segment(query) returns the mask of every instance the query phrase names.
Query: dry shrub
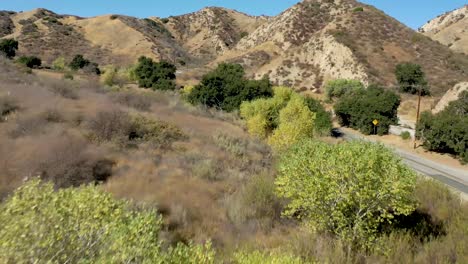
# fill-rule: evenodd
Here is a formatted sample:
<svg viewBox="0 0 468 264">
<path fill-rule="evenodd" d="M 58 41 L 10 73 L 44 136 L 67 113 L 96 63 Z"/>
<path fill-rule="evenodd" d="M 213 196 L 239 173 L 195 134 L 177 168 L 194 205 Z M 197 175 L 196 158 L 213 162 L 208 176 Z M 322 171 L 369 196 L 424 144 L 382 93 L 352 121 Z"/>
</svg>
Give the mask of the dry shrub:
<svg viewBox="0 0 468 264">
<path fill-rule="evenodd" d="M 141 115 L 137 115 L 132 117 L 132 130 L 129 139 L 138 142 L 149 142 L 152 147 L 168 147 L 174 142 L 179 140 L 183 140 L 188 137 L 176 126 L 163 121 L 158 120 L 154 120 Z"/>
<path fill-rule="evenodd" d="M 92 131 L 94 139 L 98 141 L 109 141 L 117 139 L 120 140 L 128 140 L 132 129 L 132 123 L 131 118 L 128 113 L 119 110 L 114 109 L 108 111 L 98 112 L 95 117 L 88 121 L 88 128 Z"/>
<path fill-rule="evenodd" d="M 71 87 L 72 86 L 70 82 L 60 81 L 49 82 L 49 88 L 51 92 L 58 96 L 60 96 L 67 99 L 75 100 L 79 99 L 79 96 L 75 88 Z"/>
<path fill-rule="evenodd" d="M 127 91 L 123 91 L 125 92 L 118 92 L 113 95 L 113 100 L 118 103 L 128 107 L 134 108 L 138 110 L 144 111 L 148 111 L 150 108 L 152 104 L 152 102 L 151 98 L 147 95 L 139 93 Z"/>
<path fill-rule="evenodd" d="M 266 173 L 251 177 L 246 185 L 237 192 L 232 195 L 227 197 L 225 202 L 227 209 L 227 217 L 238 227 L 245 226 L 249 226 L 249 225 L 255 229 L 260 228 L 267 231 L 274 227 L 275 223 L 280 220 L 282 208 L 282 201 L 276 196 L 275 191 L 274 178 Z"/>
<path fill-rule="evenodd" d="M 49 108 L 47 109 L 41 113 L 42 118 L 46 121 L 50 123 L 60 123 L 65 121 L 65 118 L 63 114 L 56 108 Z"/>
<path fill-rule="evenodd" d="M 205 159 L 200 161 L 195 164 L 192 170 L 192 175 L 199 178 L 211 181 L 216 181 L 223 180 L 226 175 L 222 172 L 222 170 L 219 165 L 219 162 L 216 161 L 211 159 Z"/>
<path fill-rule="evenodd" d="M 35 150 L 37 154 L 37 158 L 35 171 L 44 179 L 54 182 L 57 187 L 63 187 L 78 186 L 82 184 L 103 182 L 107 180 L 112 174 L 113 161 L 104 157 L 102 153 L 90 146 L 84 139 L 64 133 L 56 138 L 51 138 L 47 141 L 40 143 Z"/>
<path fill-rule="evenodd" d="M 39 114 L 34 114 L 32 115 L 24 116 L 20 116 L 16 121 L 15 126 L 9 131 L 9 135 L 13 138 L 23 137 L 23 136 L 39 134 L 40 133 L 44 130 L 48 123 L 44 116 L 43 116 Z"/>
<path fill-rule="evenodd" d="M 16 98 L 15 98 L 11 96 L 7 95 L 5 96 L 0 96 L 0 122 L 4 120 L 8 115 L 20 109 L 19 104 Z"/>
<path fill-rule="evenodd" d="M 91 138 L 100 142 L 107 141 L 113 141 L 125 147 L 133 146 L 135 144 L 146 142 L 150 143 L 152 147 L 168 147 L 175 141 L 185 139 L 186 137 L 180 129 L 175 126 L 162 121 L 156 121 L 141 115 L 131 116 L 126 112 L 119 110 L 112 110 L 100 112 L 94 118 L 90 120 L 88 126 L 92 133 Z"/>
<path fill-rule="evenodd" d="M 213 138 L 216 145 L 222 149 L 234 155 L 239 157 L 242 156 L 247 155 L 247 153 L 248 141 L 244 139 L 240 138 L 236 138 L 229 135 L 225 133 L 219 132 L 215 134 Z"/>
</svg>

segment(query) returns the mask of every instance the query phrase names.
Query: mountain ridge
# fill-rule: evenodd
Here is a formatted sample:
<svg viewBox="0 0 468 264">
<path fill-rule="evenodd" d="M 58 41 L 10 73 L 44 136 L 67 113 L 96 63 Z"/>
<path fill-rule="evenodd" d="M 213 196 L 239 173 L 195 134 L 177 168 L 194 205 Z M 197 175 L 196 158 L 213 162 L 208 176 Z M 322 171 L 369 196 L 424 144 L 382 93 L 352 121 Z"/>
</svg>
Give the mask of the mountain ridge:
<svg viewBox="0 0 468 264">
<path fill-rule="evenodd" d="M 127 65 L 135 62 L 138 57 L 143 55 L 158 60 L 168 60 L 183 68 L 185 73 L 196 75 L 221 62 L 234 62 L 243 64 L 249 76 L 261 78 L 267 75 L 274 84 L 291 86 L 298 90 L 318 92 L 327 80 L 339 78 L 359 79 L 365 83 L 380 83 L 387 86 L 395 86 L 393 70 L 398 63 L 409 61 L 421 64 L 426 73 L 434 95 L 441 95 L 459 82 L 468 80 L 468 56 L 459 54 L 404 25 L 375 7 L 352 0 L 305 0 L 272 17 L 252 16 L 226 8 L 208 7 L 188 14 L 164 18 L 152 17 L 143 19 L 120 15 L 109 15 L 86 18 L 68 15 L 58 15 L 48 10 L 42 9 L 22 13 L 0 12 L 0 37 L 16 37 L 20 42 L 19 54 L 37 55 L 49 63 L 58 56 L 70 57 L 75 54 L 82 54 L 101 64 Z"/>
</svg>

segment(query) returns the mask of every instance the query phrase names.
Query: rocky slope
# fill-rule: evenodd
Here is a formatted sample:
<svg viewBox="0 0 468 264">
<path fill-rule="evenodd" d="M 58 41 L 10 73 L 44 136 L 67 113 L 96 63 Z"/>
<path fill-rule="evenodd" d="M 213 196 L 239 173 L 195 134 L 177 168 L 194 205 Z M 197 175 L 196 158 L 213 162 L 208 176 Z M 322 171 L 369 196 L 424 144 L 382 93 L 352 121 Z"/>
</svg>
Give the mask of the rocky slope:
<svg viewBox="0 0 468 264">
<path fill-rule="evenodd" d="M 246 38 L 242 39 L 234 49 L 220 57 L 219 60 L 231 60 L 243 63 L 251 67 L 251 71 L 257 78 L 266 75 L 279 84 L 292 85 L 302 90 L 318 88 L 326 79 L 341 78 L 355 78 L 368 82 L 376 82 L 391 86 L 395 84 L 394 69 L 398 63 L 409 61 L 421 64 L 426 72 L 434 94 L 441 95 L 459 81 L 468 79 L 468 57 L 456 55 L 445 46 L 437 43 L 405 26 L 372 6 L 364 5 L 352 0 L 304 0 L 258 28 Z"/>
<path fill-rule="evenodd" d="M 125 16 L 112 15 L 89 18 L 58 15 L 42 9 L 24 13 L 0 12 L 0 37 L 14 37 L 20 41 L 20 54 L 38 55 L 48 63 L 61 54 L 69 58 L 76 54 L 82 54 L 101 64 L 118 64 L 123 65 L 133 63 L 139 56 L 144 55 L 159 59 L 169 60 L 184 68 L 184 73 L 200 73 L 222 61 L 242 63 L 249 74 L 257 79 L 267 75 L 275 84 L 292 86 L 301 91 L 319 90 L 325 81 L 336 78 L 348 78 L 359 79 L 366 83 L 376 82 L 391 86 L 395 84 L 394 69 L 398 63 L 409 61 L 421 64 L 428 77 L 433 94 L 442 95 L 457 83 L 468 80 L 468 56 L 456 54 L 447 47 L 407 27 L 373 7 L 351 0 L 304 0 L 275 17 L 254 17 L 231 10 L 211 7 L 190 14 L 166 18 L 139 19 Z"/>
<path fill-rule="evenodd" d="M 440 42 L 445 45 L 458 52 L 462 52 L 468 55 L 468 5 L 465 6 L 439 16 L 436 18 L 430 21 L 420 28 L 419 31 L 429 37 Z"/>
<path fill-rule="evenodd" d="M 445 94 L 439 101 L 435 107 L 432 111 L 434 114 L 439 112 L 443 110 L 448 106 L 450 102 L 457 100 L 462 92 L 467 91 L 468 91 L 468 82 L 463 82 L 456 85 L 451 89 L 446 92 Z"/>
<path fill-rule="evenodd" d="M 164 19 L 160 19 L 166 26 L 178 42 L 192 55 L 204 61 L 212 60 L 221 54 L 233 48 L 238 42 L 242 38 L 248 35 L 258 27 L 268 21 L 268 17 L 254 17 L 232 10 L 215 7 L 209 7 L 196 12 L 185 15 L 171 17 Z"/>
</svg>

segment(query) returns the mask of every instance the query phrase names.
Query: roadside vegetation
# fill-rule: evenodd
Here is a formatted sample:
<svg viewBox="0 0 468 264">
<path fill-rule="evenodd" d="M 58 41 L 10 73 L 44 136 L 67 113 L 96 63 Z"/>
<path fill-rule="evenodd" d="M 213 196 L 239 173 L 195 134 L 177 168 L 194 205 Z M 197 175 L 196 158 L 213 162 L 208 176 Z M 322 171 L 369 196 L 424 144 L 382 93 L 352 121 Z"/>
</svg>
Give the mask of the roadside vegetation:
<svg viewBox="0 0 468 264">
<path fill-rule="evenodd" d="M 111 65 L 103 68 L 99 81 L 94 71 L 83 71 L 94 64 L 82 56 L 78 56 L 70 63 L 58 57 L 53 67 L 62 72 L 70 68 L 87 74 L 73 80 L 51 79 L 21 72 L 12 61 L 0 58 L 0 161 L 0 263 L 236 263 L 240 264 L 281 263 L 468 263 L 468 204 L 441 184 L 419 176 L 383 145 L 357 141 L 348 143 L 337 140 L 322 141 L 332 130 L 332 117 L 320 101 L 297 93 L 288 87 L 273 87 L 268 79 L 249 80 L 240 64 L 222 64 L 202 78 L 199 84 L 178 89 L 175 83 L 177 69 L 174 65 L 142 57 L 133 67 L 119 68 Z M 328 83 L 328 100 L 335 101 L 335 112 L 341 124 L 358 129 L 367 134 L 373 133 L 373 119 L 379 119 L 378 135 L 387 133 L 389 125 L 397 122 L 396 112 L 401 100 L 398 94 L 374 85 L 365 88 L 359 81 L 340 80 Z M 430 133 L 466 120 L 466 93 L 438 116 L 423 115 L 418 135 L 432 147 Z M 466 150 L 463 145 L 450 145 L 452 151 Z M 467 135 L 464 125 L 455 135 Z"/>
<path fill-rule="evenodd" d="M 468 92 L 466 91 L 459 94 L 459 99 L 452 102 L 442 111 L 436 114 L 435 115 L 429 112 L 423 112 L 417 127 L 417 137 L 422 141 L 423 147 L 431 151 L 433 151 L 452 154 L 458 157 L 464 163 L 468 163 Z"/>
<path fill-rule="evenodd" d="M 338 100 L 334 106 L 336 115 L 340 124 L 340 125 L 350 127 L 358 130 L 367 135 L 377 133 L 375 134 L 382 135 L 387 134 L 389 130 L 389 126 L 398 124 L 397 110 L 400 104 L 400 97 L 396 93 L 374 85 L 372 85 L 364 89 L 360 89 L 354 90 Z M 378 121 L 378 125 L 376 129 L 373 123 L 374 119 Z"/>
</svg>

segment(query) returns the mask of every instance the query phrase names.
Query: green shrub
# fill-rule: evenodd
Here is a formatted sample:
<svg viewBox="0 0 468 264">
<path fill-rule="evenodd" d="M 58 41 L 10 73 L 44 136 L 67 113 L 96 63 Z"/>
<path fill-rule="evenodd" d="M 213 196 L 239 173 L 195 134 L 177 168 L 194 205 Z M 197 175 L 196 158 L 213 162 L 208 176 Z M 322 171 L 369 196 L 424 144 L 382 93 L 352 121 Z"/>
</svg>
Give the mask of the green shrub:
<svg viewBox="0 0 468 264">
<path fill-rule="evenodd" d="M 42 64 L 42 62 L 40 58 L 33 56 L 23 56 L 19 58 L 18 57 L 17 62 L 24 65 L 29 68 L 31 68 L 40 67 Z"/>
<path fill-rule="evenodd" d="M 135 76 L 137 80 L 140 87 L 146 88 L 150 88 L 154 90 L 175 90 L 175 85 L 174 81 L 176 77 L 176 66 L 165 61 L 155 62 L 151 59 L 146 57 L 140 57 L 137 65 L 134 70 Z"/>
<path fill-rule="evenodd" d="M 434 115 L 429 112 L 423 112 L 417 126 L 417 132 L 416 136 L 423 141 L 423 147 L 429 150 L 434 151 L 453 154 L 459 157 L 464 163 L 468 162 L 468 92 L 461 93 L 459 99 L 450 103 L 444 110 Z"/>
<path fill-rule="evenodd" d="M 355 247 L 376 250 L 374 242 L 377 238 L 379 228 L 382 222 L 391 221 L 395 215 L 407 215 L 415 209 L 415 204 L 412 197 L 416 181 L 416 173 L 403 164 L 390 150 L 381 145 L 365 142 L 353 142 L 334 145 L 306 140 L 299 143 L 286 152 L 281 158 L 279 166 L 279 175 L 276 180 L 278 194 L 290 201 L 283 215 L 305 220 L 308 226 L 315 230 L 329 232 L 336 235 L 348 243 L 348 253 Z"/>
<path fill-rule="evenodd" d="M 339 100 L 335 105 L 335 112 L 341 125 L 360 130 L 363 134 L 371 134 L 374 130 L 373 120 L 379 120 L 377 131 L 379 135 L 387 134 L 389 130 L 389 125 L 395 125 L 398 123 L 397 112 L 400 102 L 399 96 L 393 92 L 375 86 L 371 86 L 364 90 L 357 90 L 339 99 Z"/>
<path fill-rule="evenodd" d="M 246 120 L 247 128 L 250 134 L 263 139 L 268 139 L 268 143 L 277 150 L 283 149 L 303 138 L 309 138 L 314 136 L 315 128 L 314 122 L 316 114 L 312 112 L 308 106 L 305 98 L 294 92 L 290 89 L 286 87 L 274 87 L 274 96 L 271 98 L 263 98 L 248 102 L 241 103 L 240 112 L 241 117 Z"/>
<path fill-rule="evenodd" d="M 69 67 L 73 70 L 77 70 L 81 69 L 90 64 L 91 64 L 91 62 L 83 57 L 83 55 L 76 55 L 72 60 L 69 65 Z"/>
<path fill-rule="evenodd" d="M 167 24 L 169 22 L 169 18 L 161 18 L 161 22 L 165 24 Z"/>
<path fill-rule="evenodd" d="M 316 117 L 314 123 L 315 129 L 315 133 L 318 135 L 329 136 L 333 127 L 332 119 L 331 114 L 330 112 L 326 111 L 322 104 L 317 100 L 314 99 L 310 97 L 305 97 L 305 101 L 310 111 L 316 113 Z"/>
<path fill-rule="evenodd" d="M 234 257 L 234 262 L 232 263 L 239 264 L 267 264 L 265 263 L 272 264 L 300 264 L 305 263 L 298 257 L 293 256 L 288 254 L 276 253 L 271 253 L 256 251 L 254 251 L 249 253 L 245 252 L 237 252 Z"/>
<path fill-rule="evenodd" d="M 115 85 L 119 87 L 123 87 L 125 84 L 130 82 L 132 78 L 130 75 L 132 74 L 130 68 L 118 68 L 112 65 L 105 66 L 100 76 L 100 82 L 105 85 L 111 87 Z"/>
<path fill-rule="evenodd" d="M 66 64 L 65 58 L 62 56 L 59 57 L 53 61 L 52 65 L 52 69 L 57 71 L 61 71 L 65 70 Z"/>
<path fill-rule="evenodd" d="M 406 131 L 405 131 L 400 134 L 400 135 L 403 140 L 407 140 L 411 139 L 411 135 L 410 132 Z"/>
<path fill-rule="evenodd" d="M 338 79 L 336 80 L 332 80 L 327 82 L 325 86 L 325 92 L 328 99 L 330 100 L 334 98 L 339 98 L 343 96 L 344 95 L 357 90 L 361 90 L 364 89 L 364 86 L 360 81 L 356 80 Z"/>
<path fill-rule="evenodd" d="M 244 78 L 244 70 L 242 66 L 238 64 L 232 64 L 222 63 L 214 70 L 203 77 L 201 83 L 195 86 L 188 97 L 188 101 L 193 104 L 201 104 L 210 107 L 215 107 L 230 112 L 239 109 L 239 107 L 243 101 L 248 101 L 263 97 L 268 97 L 272 95 L 271 85 L 268 79 L 256 80 L 248 80 Z"/>
<path fill-rule="evenodd" d="M 214 263 L 214 253 L 209 243 L 204 246 L 179 244 L 176 248 L 162 249 L 159 233 L 162 225 L 161 217 L 153 209 L 138 209 L 127 201 L 116 200 L 110 195 L 93 186 L 55 190 L 51 184 L 41 182 L 33 179 L 20 188 L 0 206 L 0 263 L 63 263 L 67 262 L 74 263 Z"/>
<path fill-rule="evenodd" d="M 242 33 L 241 31 L 240 38 L 244 38 L 248 36 L 250 34 L 247 32 L 243 31 Z"/>
<path fill-rule="evenodd" d="M 411 63 L 403 63 L 397 65 L 395 69 L 395 75 L 398 83 L 400 87 L 400 91 L 405 93 L 416 94 L 420 91 L 418 90 L 421 89 L 421 95 L 429 95 L 430 93 L 429 89 L 428 84 L 425 78 L 425 75 L 420 65 Z"/>
<path fill-rule="evenodd" d="M 364 8 L 362 7 L 357 7 L 353 9 L 353 12 L 363 12 L 364 10 Z"/>
<path fill-rule="evenodd" d="M 12 58 L 15 57 L 16 53 L 16 52 L 18 49 L 18 41 L 17 41 L 13 39 L 3 39 L 1 40 L 0 41 L 0 54 L 2 54 L 8 58 Z"/>
<path fill-rule="evenodd" d="M 286 106 L 279 111 L 279 125 L 273 132 L 271 136 L 268 140 L 268 143 L 277 151 L 285 150 L 290 146 L 303 139 L 312 138 L 314 135 L 314 123 L 316 114 L 310 111 L 302 97 L 298 96 L 293 96 Z"/>
</svg>

